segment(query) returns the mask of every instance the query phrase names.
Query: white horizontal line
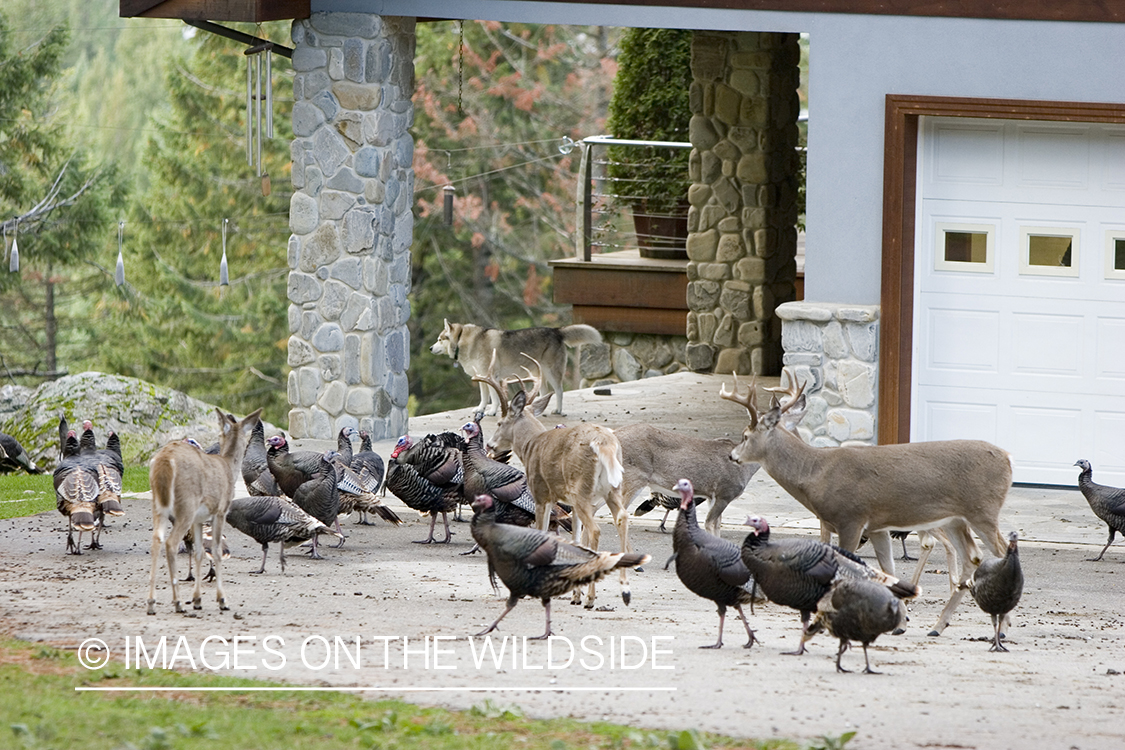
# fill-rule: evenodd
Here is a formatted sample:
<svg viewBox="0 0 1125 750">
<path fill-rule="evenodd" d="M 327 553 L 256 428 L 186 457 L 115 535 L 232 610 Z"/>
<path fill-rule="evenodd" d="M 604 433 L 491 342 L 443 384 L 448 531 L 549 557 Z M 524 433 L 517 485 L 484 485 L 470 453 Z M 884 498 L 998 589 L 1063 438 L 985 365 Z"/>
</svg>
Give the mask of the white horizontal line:
<svg viewBox="0 0 1125 750">
<path fill-rule="evenodd" d="M 363 692 L 367 691 L 388 692 L 504 692 L 533 691 L 639 692 L 676 691 L 677 687 L 560 687 L 554 686 L 512 687 L 384 687 L 377 686 L 361 687 L 322 687 L 300 686 L 255 687 L 128 687 L 76 687 L 75 691 L 112 692 L 116 691 L 145 692 L 287 692 L 293 691 L 308 692 Z"/>
</svg>

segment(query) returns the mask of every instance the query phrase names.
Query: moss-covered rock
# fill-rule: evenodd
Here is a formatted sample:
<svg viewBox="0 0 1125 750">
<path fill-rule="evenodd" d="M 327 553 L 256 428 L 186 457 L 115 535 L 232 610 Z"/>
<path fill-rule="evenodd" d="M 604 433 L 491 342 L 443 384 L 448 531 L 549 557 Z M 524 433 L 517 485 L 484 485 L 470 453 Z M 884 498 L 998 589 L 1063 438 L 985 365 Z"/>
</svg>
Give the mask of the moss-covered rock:
<svg viewBox="0 0 1125 750">
<path fill-rule="evenodd" d="M 51 469 L 58 459 L 58 426 L 60 416 L 65 416 L 73 429 L 80 430 L 81 421 L 89 419 L 93 424 L 99 447 L 103 446 L 110 431 L 116 432 L 121 440 L 123 459 L 127 465 L 145 463 L 164 443 L 190 436 L 206 446 L 218 439 L 218 424 L 214 406 L 167 387 L 159 386 L 134 378 L 93 372 L 86 372 L 45 383 L 38 388 L 23 407 L 0 422 L 0 430 L 13 435 L 22 443 L 37 465 Z"/>
</svg>

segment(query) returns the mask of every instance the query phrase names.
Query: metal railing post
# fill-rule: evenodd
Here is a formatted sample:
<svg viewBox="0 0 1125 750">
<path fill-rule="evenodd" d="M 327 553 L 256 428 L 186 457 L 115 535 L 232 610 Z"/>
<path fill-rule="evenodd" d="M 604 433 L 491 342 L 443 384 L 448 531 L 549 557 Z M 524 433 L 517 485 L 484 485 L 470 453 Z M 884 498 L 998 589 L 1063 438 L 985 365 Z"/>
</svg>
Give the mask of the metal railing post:
<svg viewBox="0 0 1125 750">
<path fill-rule="evenodd" d="M 576 256 L 579 260 L 590 261 L 592 256 L 591 248 L 593 233 L 593 200 L 592 179 L 593 167 L 592 150 L 593 144 L 584 140 L 580 142 L 582 149 L 579 174 L 581 182 L 577 198 L 577 223 L 579 230 L 576 234 Z"/>
</svg>

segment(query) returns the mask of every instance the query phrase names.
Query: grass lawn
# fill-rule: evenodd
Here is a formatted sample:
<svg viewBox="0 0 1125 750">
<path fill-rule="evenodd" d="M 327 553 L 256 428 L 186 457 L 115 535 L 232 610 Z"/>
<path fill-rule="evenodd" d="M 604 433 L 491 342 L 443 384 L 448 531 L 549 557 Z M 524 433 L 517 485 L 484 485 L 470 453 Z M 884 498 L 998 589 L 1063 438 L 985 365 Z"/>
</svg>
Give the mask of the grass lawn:
<svg viewBox="0 0 1125 750">
<path fill-rule="evenodd" d="M 52 477 L 50 473 L 36 475 L 20 474 L 0 475 L 0 519 L 12 518 L 33 515 L 47 510 L 56 511 L 56 503 Z M 122 485 L 123 492 L 147 492 L 149 488 L 148 473 L 148 465 L 126 467 Z"/>
<path fill-rule="evenodd" d="M 307 693 L 289 692 L 251 693 L 95 693 L 74 691 L 76 686 L 124 686 L 225 687 L 270 685 L 265 682 L 159 670 L 127 669 L 116 663 L 92 672 L 80 667 L 72 653 L 12 639 L 0 639 L 0 687 L 4 724 L 0 726 L 0 746 L 33 749 L 136 750 L 253 749 L 299 747 L 303 750 L 362 748 L 437 750 L 468 748 L 520 748 L 554 750 L 573 748 L 666 748 L 690 750 L 705 748 L 747 748 L 797 750 L 798 745 L 784 740 L 751 741 L 686 730 L 679 732 L 642 730 L 606 723 L 585 723 L 569 719 L 529 720 L 517 709 L 488 699 L 464 712 L 425 708 L 394 700 L 371 701 L 345 692 Z M 811 747 L 840 748 L 849 736 L 827 738 Z"/>
</svg>

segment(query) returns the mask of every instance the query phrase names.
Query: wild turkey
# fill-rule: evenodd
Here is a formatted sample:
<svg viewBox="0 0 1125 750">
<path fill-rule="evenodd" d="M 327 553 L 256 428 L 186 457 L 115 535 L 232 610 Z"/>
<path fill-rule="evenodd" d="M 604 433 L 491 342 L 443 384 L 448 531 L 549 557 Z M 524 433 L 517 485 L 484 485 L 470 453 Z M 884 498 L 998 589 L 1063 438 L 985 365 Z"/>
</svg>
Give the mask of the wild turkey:
<svg viewBox="0 0 1125 750">
<path fill-rule="evenodd" d="M 841 658 L 852 640 L 860 641 L 863 647 L 865 660 L 865 674 L 879 674 L 871 669 L 868 654 L 868 647 L 879 635 L 895 630 L 906 618 L 905 606 L 892 590 L 883 584 L 867 579 L 846 577 L 837 579 L 818 603 L 817 615 L 803 637 L 802 643 L 822 630 L 826 630 L 841 641 L 836 658 L 836 670 L 843 673 L 850 672 L 841 666 Z"/>
<path fill-rule="evenodd" d="M 348 426 L 341 429 L 338 435 L 337 444 L 337 451 L 345 464 L 350 466 L 353 458 L 353 453 L 352 438 L 358 436 L 358 431 L 353 427 Z"/>
<path fill-rule="evenodd" d="M 216 576 L 213 559 L 213 540 L 212 527 L 210 523 L 204 523 L 201 528 L 205 556 L 210 565 L 208 573 L 202 578 L 206 582 L 211 582 L 215 580 Z M 193 573 L 193 562 L 194 556 L 192 552 L 194 545 L 192 529 L 189 528 L 183 539 L 178 552 L 188 554 L 188 570 L 183 582 L 191 582 L 195 580 Z M 221 555 L 223 562 L 231 558 L 231 551 L 224 533 L 221 542 Z"/>
<path fill-rule="evenodd" d="M 462 465 L 460 448 L 449 445 L 451 441 L 447 436 L 429 435 L 415 443 L 407 434 L 399 439 L 391 456 L 392 464 L 410 468 L 406 471 L 395 471 L 393 482 L 390 475 L 387 480 L 388 488 L 408 506 L 422 514 L 432 516 L 427 539 L 414 541 L 420 544 L 449 543 L 452 536 L 449 525 L 448 513 L 455 510 L 461 498 L 464 474 Z M 444 520 L 445 538 L 440 542 L 434 542 L 434 532 L 439 512 Z"/>
<path fill-rule="evenodd" d="M 665 565 L 665 569 L 675 560 L 677 576 L 690 591 L 716 603 L 719 616 L 719 631 L 716 643 L 700 648 L 717 649 L 723 646 L 722 638 L 727 606 L 735 607 L 743 621 L 749 637 L 743 648 L 750 648 L 757 641 L 741 606 L 753 602 L 753 581 L 749 570 L 742 561 L 739 547 L 733 543 L 710 534 L 698 526 L 692 484 L 688 479 L 680 479 L 675 488 L 681 493 L 678 519 L 673 530 L 673 554 Z"/>
<path fill-rule="evenodd" d="M 97 525 L 97 498 L 99 491 L 97 476 L 84 468 L 81 460 L 79 443 L 74 431 L 69 431 L 63 452 L 63 457 L 54 471 L 53 478 L 57 508 L 68 520 L 67 554 L 81 555 L 81 535 L 86 532 L 90 532 L 92 537 Z M 79 532 L 77 543 L 72 535 L 76 528 Z"/>
<path fill-rule="evenodd" d="M 252 496 L 233 499 L 226 519 L 232 526 L 261 544 L 263 554 L 261 567 L 252 573 L 259 574 L 264 573 L 269 543 L 278 543 L 281 571 L 285 571 L 285 547 L 301 544 L 323 533 L 340 537 L 338 533 L 304 511 L 290 499 L 280 496 Z"/>
<path fill-rule="evenodd" d="M 91 420 L 84 420 L 83 425 L 83 432 L 79 442 L 79 461 L 84 469 L 96 477 L 98 485 L 95 516 L 98 523 L 88 549 L 101 549 L 100 536 L 105 527 L 105 517 L 110 516 L 124 516 L 124 509 L 121 503 L 122 479 L 124 468 L 120 450 L 120 443 L 115 433 L 111 432 L 106 449 L 98 450 Z"/>
<path fill-rule="evenodd" d="M 267 466 L 284 494 L 294 499 L 297 489 L 319 471 L 324 455 L 313 451 L 300 451 L 290 452 L 288 443 L 281 434 L 269 438 L 266 442 L 270 446 L 267 452 Z M 325 522 L 330 525 L 330 520 Z"/>
<path fill-rule="evenodd" d="M 334 468 L 324 455 L 314 454 L 318 456 L 318 465 L 315 471 L 293 491 L 292 499 L 301 509 L 327 526 L 334 524 L 339 511 L 340 498 Z M 318 552 L 318 535 L 313 535 L 310 556 L 314 559 L 323 559 Z M 271 471 L 274 465 L 271 458 Z"/>
<path fill-rule="evenodd" d="M 868 566 L 857 556 L 834 546 L 809 539 L 791 539 L 771 541 L 768 523 L 762 517 L 750 516 L 745 523 L 752 528 L 744 541 L 741 550 L 742 560 L 767 598 L 775 603 L 797 609 L 801 615 L 803 636 L 807 633 L 810 615 L 818 609 L 818 602 L 828 593 L 833 582 L 845 577 L 873 580 L 888 588 L 899 598 L 912 598 L 920 594 L 920 589 Z M 799 655 L 805 652 L 805 637 L 793 654 Z"/>
<path fill-rule="evenodd" d="M 1094 513 L 1107 524 L 1109 531 L 1108 541 L 1098 556 L 1088 561 L 1100 561 L 1119 531 L 1125 536 L 1125 489 L 1116 488 L 1094 483 L 1092 479 L 1092 467 L 1089 461 L 1081 459 L 1074 464 L 1080 467 L 1079 488 Z"/>
<path fill-rule="evenodd" d="M 535 523 L 535 503 L 527 484 L 526 475 L 520 470 L 490 457 L 484 445 L 483 436 L 477 421 L 465 423 L 461 429 L 466 435 L 462 457 L 465 475 L 464 484 L 464 497 L 471 499 L 482 494 L 489 494 L 499 503 L 496 510 L 496 519 L 498 523 L 529 527 Z M 557 533 L 560 528 L 571 533 L 571 520 L 566 510 L 555 503 L 552 507 L 549 530 Z M 480 548 L 474 547 L 467 555 Z"/>
<path fill-rule="evenodd" d="M 372 446 L 370 434 L 365 431 L 360 431 L 361 447 L 360 452 L 354 453 L 350 465 L 360 479 L 362 485 L 372 493 L 378 492 L 383 485 L 385 469 L 383 459 L 376 453 L 371 450 Z M 358 523 L 365 525 L 371 524 L 366 519 L 367 510 L 362 504 L 357 506 L 359 517 Z"/>
<path fill-rule="evenodd" d="M 268 466 L 263 423 L 259 420 L 255 424 L 245 451 L 241 467 L 241 474 L 248 493 L 255 496 L 277 496 L 283 494 Z"/>
<path fill-rule="evenodd" d="M 393 510 L 383 504 L 373 490 L 368 489 L 372 484 L 359 475 L 345 462 L 337 450 L 326 455 L 336 472 L 337 485 L 340 495 L 340 506 L 339 515 L 347 517 L 352 511 L 374 512 L 387 521 L 396 525 L 401 525 L 402 521 Z M 336 530 L 339 536 L 344 539 L 337 517 Z"/>
<path fill-rule="evenodd" d="M 43 472 L 34 463 L 25 449 L 14 437 L 4 433 L 0 433 L 0 473 L 8 473 L 22 469 L 29 474 L 38 474 Z"/>
<path fill-rule="evenodd" d="M 1001 628 L 1008 614 L 1014 609 L 1021 598 L 1024 578 L 1019 558 L 1018 545 L 1018 532 L 1012 531 L 1009 535 L 1009 544 L 1004 558 L 992 557 L 985 559 L 975 571 L 968 582 L 970 590 L 979 607 L 986 613 L 990 614 L 995 630 L 993 644 L 989 651 L 1009 651 L 1001 642 Z"/>
<path fill-rule="evenodd" d="M 561 537 L 536 529 L 496 523 L 496 503 L 490 495 L 480 495 L 472 504 L 474 515 L 471 525 L 471 532 L 475 540 L 486 551 L 490 581 L 495 591 L 497 575 L 510 591 L 504 612 L 488 627 L 476 635 L 481 636 L 493 631 L 499 623 L 516 605 L 521 598 L 528 596 L 539 598 L 545 608 L 546 628 L 544 634 L 533 639 L 545 639 L 551 635 L 550 599 L 601 579 L 616 568 L 641 566 L 652 558 L 648 555 L 637 553 L 619 553 L 599 552 L 568 542 Z"/>
<path fill-rule="evenodd" d="M 658 507 L 663 508 L 665 512 L 659 527 L 662 533 L 666 533 L 666 522 L 670 513 L 680 507 L 680 499 L 659 492 L 653 491 L 650 498 L 640 503 L 634 512 L 634 516 L 643 516 Z M 694 499 L 696 505 L 706 501 L 706 497 L 697 495 Z"/>
</svg>

